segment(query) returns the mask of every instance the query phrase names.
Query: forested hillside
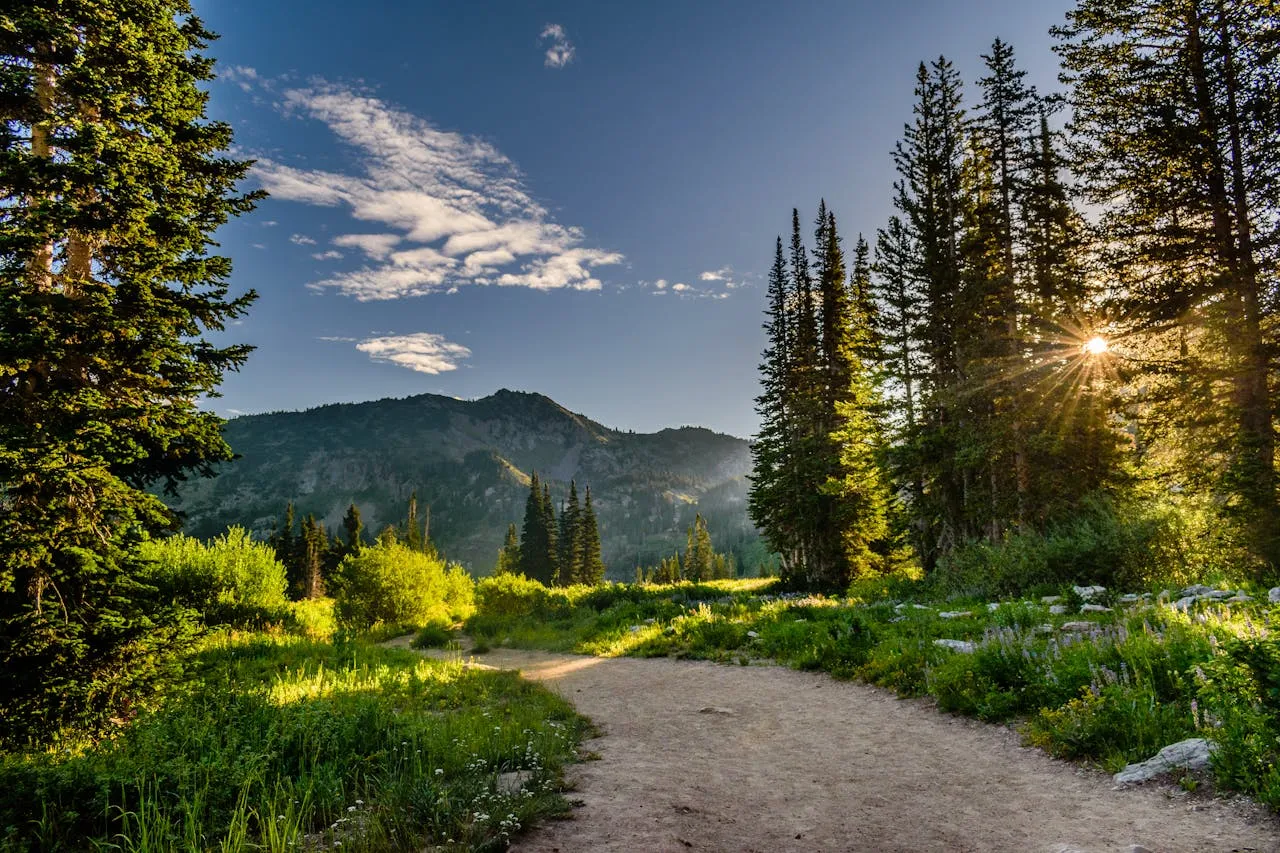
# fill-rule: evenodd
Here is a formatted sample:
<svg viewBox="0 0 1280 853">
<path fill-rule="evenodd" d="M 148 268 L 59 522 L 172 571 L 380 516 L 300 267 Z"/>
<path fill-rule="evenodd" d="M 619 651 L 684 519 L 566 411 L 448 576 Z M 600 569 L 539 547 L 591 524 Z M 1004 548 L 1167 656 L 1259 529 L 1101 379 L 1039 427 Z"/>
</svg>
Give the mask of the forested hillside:
<svg viewBox="0 0 1280 853">
<path fill-rule="evenodd" d="M 749 572 L 762 556 L 758 538 L 745 512 L 750 455 L 747 441 L 688 426 L 645 435 L 614 430 L 567 410 L 543 395 L 503 390 L 475 402 L 431 395 L 236 418 L 225 426 L 225 435 L 240 457 L 220 467 L 218 477 L 184 483 L 173 506 L 185 514 L 188 534 L 212 537 L 231 524 L 242 524 L 261 537 L 269 534 L 291 500 L 300 515 L 312 514 L 336 531 L 349 504 L 356 503 L 370 532 L 401 521 L 409 495 L 416 492 L 433 541 L 446 555 L 481 573 L 491 569 L 509 523 L 521 521 L 531 473 L 549 483 L 556 506 L 567 495 L 570 479 L 591 483 L 602 540 L 603 556 L 612 576 L 631 578 L 637 565 L 650 565 L 684 548 L 686 531 L 699 511 L 707 521 L 721 550 L 735 552 L 739 565 Z"/>
</svg>

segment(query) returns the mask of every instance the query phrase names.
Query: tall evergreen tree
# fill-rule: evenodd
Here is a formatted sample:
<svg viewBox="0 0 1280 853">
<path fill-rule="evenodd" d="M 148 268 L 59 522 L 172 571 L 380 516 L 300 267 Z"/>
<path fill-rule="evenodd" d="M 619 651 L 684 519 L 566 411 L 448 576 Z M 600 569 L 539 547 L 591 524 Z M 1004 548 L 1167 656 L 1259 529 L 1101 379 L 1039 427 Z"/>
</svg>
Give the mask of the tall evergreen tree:
<svg viewBox="0 0 1280 853">
<path fill-rule="evenodd" d="M 586 488 L 585 500 L 579 523 L 579 536 L 580 568 L 577 577 L 577 582 L 589 585 L 597 585 L 604 582 L 606 571 L 601 552 L 601 543 L 597 518 L 595 512 L 590 487 Z"/>
<path fill-rule="evenodd" d="M 330 550 L 328 535 L 324 527 L 313 515 L 309 514 L 302 522 L 299 553 L 300 585 L 299 592 L 302 598 L 315 599 L 324 595 L 324 569 Z"/>
<path fill-rule="evenodd" d="M 545 493 L 536 472 L 531 475 L 530 491 L 526 504 L 520 547 L 520 570 L 527 577 L 548 585 L 553 584 L 556 574 L 556 556 L 555 545 L 547 519 L 547 508 L 544 502 Z"/>
<path fill-rule="evenodd" d="M 576 488 L 576 481 L 571 480 L 568 498 L 563 506 L 559 521 L 558 544 L 558 566 L 557 583 L 563 587 L 577 582 L 582 572 L 582 540 L 580 527 L 582 519 L 582 513 Z"/>
<path fill-rule="evenodd" d="M 182 0 L 141 3 L 32 0 L 7 7 L 0 39 L 6 121 L 0 127 L 0 184 L 3 188 L 0 265 L 0 612 L 0 741 L 42 739 L 74 720 L 91 729 L 147 687 L 158 671 L 156 654 L 182 635 L 173 612 L 139 586 L 138 539 L 176 526 L 173 516 L 146 485 L 172 488 L 189 474 L 206 475 L 231 456 L 216 415 L 200 408 L 200 399 L 214 395 L 224 373 L 243 364 L 250 347 L 213 345 L 206 337 L 242 314 L 255 295 L 228 298 L 229 259 L 213 254 L 212 233 L 230 217 L 251 210 L 256 196 L 235 191 L 251 164 L 228 157 L 231 128 L 204 116 L 214 62 L 203 51 L 213 37 Z"/>
<path fill-rule="evenodd" d="M 355 504 L 351 502 L 342 522 L 346 537 L 342 550 L 344 556 L 348 554 L 358 554 L 363 546 L 363 523 L 359 509 Z"/>
<path fill-rule="evenodd" d="M 419 525 L 417 503 L 417 494 L 415 490 L 410 496 L 406 513 L 404 542 L 411 551 L 423 551 L 423 539 L 421 529 Z"/>
<path fill-rule="evenodd" d="M 1150 363 L 1177 364 L 1179 372 L 1213 380 L 1170 384 L 1164 391 L 1178 399 L 1177 410 L 1195 415 L 1201 425 L 1184 434 L 1196 442 L 1195 455 L 1209 463 L 1219 504 L 1245 526 L 1264 571 L 1280 568 L 1280 508 L 1275 467 L 1275 409 L 1272 395 L 1274 248 L 1280 240 L 1280 173 L 1276 152 L 1280 150 L 1280 66 L 1273 4 L 1253 0 L 1079 0 L 1064 26 L 1055 29 L 1069 94 L 1076 145 L 1074 163 L 1090 200 L 1103 205 L 1107 261 L 1119 284 L 1123 312 L 1148 348 Z M 1154 371 L 1148 380 L 1162 385 Z"/>
<path fill-rule="evenodd" d="M 511 523 L 508 528 L 503 545 L 499 551 L 493 574 L 495 575 L 514 574 L 521 572 L 521 549 L 515 523 Z"/>
<path fill-rule="evenodd" d="M 714 575 L 713 567 L 715 553 L 705 519 L 700 514 L 696 514 L 694 524 L 688 528 L 686 549 L 683 564 L 684 579 L 699 582 L 712 579 Z"/>
</svg>

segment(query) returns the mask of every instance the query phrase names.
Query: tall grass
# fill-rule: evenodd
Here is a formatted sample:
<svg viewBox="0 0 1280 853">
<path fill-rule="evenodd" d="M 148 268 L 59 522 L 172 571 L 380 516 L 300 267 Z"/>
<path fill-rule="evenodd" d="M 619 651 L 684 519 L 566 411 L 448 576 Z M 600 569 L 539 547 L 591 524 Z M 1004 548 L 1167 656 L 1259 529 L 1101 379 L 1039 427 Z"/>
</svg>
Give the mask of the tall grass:
<svg viewBox="0 0 1280 853">
<path fill-rule="evenodd" d="M 325 849 L 368 851 L 418 851 L 428 844 L 456 850 L 500 849 L 523 826 L 567 807 L 559 792 L 559 769 L 572 758 L 584 724 L 567 703 L 511 673 L 464 669 L 460 664 L 428 661 L 413 653 L 353 643 L 330 645 L 294 637 L 219 635 L 192 662 L 192 677 L 185 690 L 170 697 L 160 710 L 140 715 L 114 739 L 72 751 L 0 757 L 0 850 L 223 851 Z M 511 771 L 526 771 L 519 790 L 499 786 L 499 775 Z"/>
</svg>

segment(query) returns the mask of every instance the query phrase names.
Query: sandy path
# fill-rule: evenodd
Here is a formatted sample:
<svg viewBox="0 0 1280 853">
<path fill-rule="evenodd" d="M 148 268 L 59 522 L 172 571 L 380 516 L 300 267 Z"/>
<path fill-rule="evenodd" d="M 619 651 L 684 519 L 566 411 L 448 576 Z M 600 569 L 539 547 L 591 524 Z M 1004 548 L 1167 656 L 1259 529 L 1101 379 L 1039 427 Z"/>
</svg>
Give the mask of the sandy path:
<svg viewBox="0 0 1280 853">
<path fill-rule="evenodd" d="M 1153 851 L 1280 850 L 1280 822 L 1253 805 L 1184 796 L 1179 789 L 1156 785 L 1116 791 L 1107 775 L 1083 770 L 1022 746 L 1009 730 L 941 714 L 920 701 L 902 700 L 883 690 L 775 666 L 740 667 L 662 659 L 608 659 L 497 649 L 477 661 L 519 671 L 568 697 L 603 733 L 585 746 L 601 756 L 570 771 L 582 804 L 571 818 L 534 831 L 513 849 L 532 853 L 618 851 L 1050 851 L 1130 851 L 1135 844 Z"/>
</svg>

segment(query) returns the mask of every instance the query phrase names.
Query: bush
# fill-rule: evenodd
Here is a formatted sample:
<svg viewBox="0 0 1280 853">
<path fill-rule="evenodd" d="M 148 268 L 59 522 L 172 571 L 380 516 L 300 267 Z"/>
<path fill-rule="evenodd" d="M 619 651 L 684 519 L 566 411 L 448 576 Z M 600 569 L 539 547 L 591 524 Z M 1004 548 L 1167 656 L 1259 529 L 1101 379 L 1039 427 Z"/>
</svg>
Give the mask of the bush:
<svg viewBox="0 0 1280 853">
<path fill-rule="evenodd" d="M 417 649 L 428 649 L 445 648 L 454 643 L 453 633 L 447 625 L 437 622 L 432 622 L 422 627 L 411 642 L 411 647 Z"/>
<path fill-rule="evenodd" d="M 151 564 L 146 579 L 158 588 L 161 594 L 199 612 L 206 624 L 225 624 L 240 627 L 258 627 L 268 622 L 287 618 L 289 606 L 285 567 L 277 560 L 273 549 L 268 544 L 252 541 L 243 527 L 232 527 L 223 535 L 207 543 L 180 534 L 164 539 L 145 542 L 141 548 L 142 557 Z"/>
<path fill-rule="evenodd" d="M 1197 713 L 1207 725 L 1209 737 L 1217 743 L 1218 749 L 1214 757 L 1214 772 L 1220 784 L 1247 792 L 1273 808 L 1280 809 L 1280 641 L 1266 637 L 1229 641 L 1222 654 L 1203 666 Z"/>
<path fill-rule="evenodd" d="M 1201 578 L 1202 518 L 1193 508 L 1149 500 L 1139 505 L 1120 505 L 1102 497 L 1085 500 L 1072 518 L 1050 526 L 1046 531 L 1014 534 L 997 543 L 974 541 L 943 557 L 932 580 L 940 593 L 971 595 L 977 597 L 1015 596 L 1034 589 L 1054 589 L 1073 584 L 1097 584 L 1137 589 L 1155 584 L 1180 584 Z"/>
<path fill-rule="evenodd" d="M 433 621 L 450 623 L 467 618 L 474 610 L 474 584 L 465 570 L 457 566 L 448 566 L 437 557 L 412 550 L 398 542 L 363 548 L 358 554 L 347 556 L 338 567 L 334 584 L 335 616 L 341 627 L 357 630 L 367 630 L 376 626 L 423 625 Z"/>
</svg>

